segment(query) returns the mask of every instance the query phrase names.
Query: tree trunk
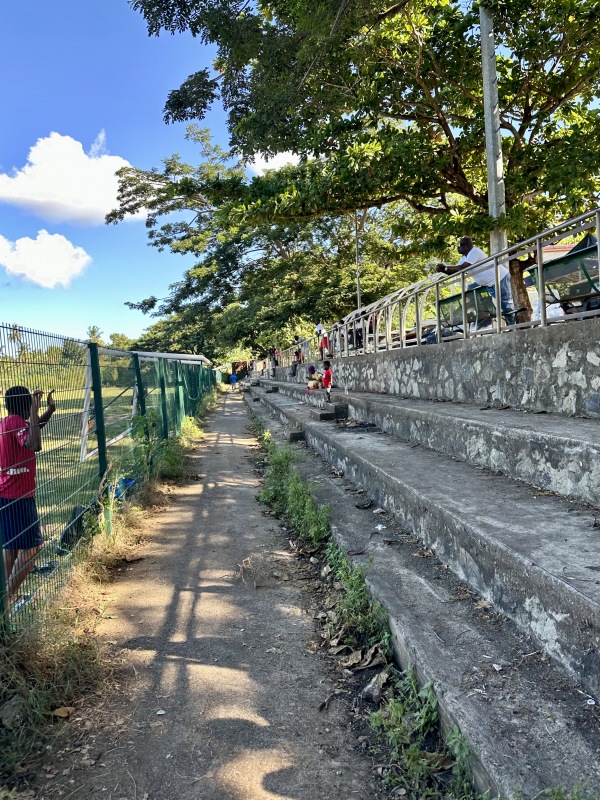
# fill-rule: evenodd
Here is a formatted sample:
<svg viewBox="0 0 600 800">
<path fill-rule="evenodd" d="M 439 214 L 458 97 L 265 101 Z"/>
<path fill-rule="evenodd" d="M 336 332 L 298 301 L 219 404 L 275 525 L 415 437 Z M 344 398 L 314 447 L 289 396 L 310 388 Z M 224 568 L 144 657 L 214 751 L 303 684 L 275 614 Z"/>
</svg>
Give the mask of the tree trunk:
<svg viewBox="0 0 600 800">
<path fill-rule="evenodd" d="M 511 279 L 511 286 L 514 304 L 517 309 L 525 309 L 517 315 L 517 322 L 520 323 L 531 321 L 532 313 L 532 309 L 528 294 L 523 277 L 523 271 L 528 268 L 529 264 L 525 265 L 517 259 L 514 259 L 509 261 L 509 268 Z"/>
</svg>

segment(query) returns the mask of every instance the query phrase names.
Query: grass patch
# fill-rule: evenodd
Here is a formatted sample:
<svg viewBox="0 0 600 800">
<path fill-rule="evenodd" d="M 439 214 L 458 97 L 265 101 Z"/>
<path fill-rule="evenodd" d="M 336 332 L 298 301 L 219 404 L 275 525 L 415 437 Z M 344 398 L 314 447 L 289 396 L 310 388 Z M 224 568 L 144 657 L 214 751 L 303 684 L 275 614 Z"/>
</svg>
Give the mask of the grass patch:
<svg viewBox="0 0 600 800">
<path fill-rule="evenodd" d="M 166 498 L 158 479 L 180 480 L 188 476 L 185 443 L 203 434 L 195 419 L 187 417 L 181 437 L 159 440 L 160 422 L 154 412 L 149 412 L 148 418 L 136 418 L 136 463 L 141 480 L 129 499 L 117 501 L 111 482 L 102 512 L 111 519 L 110 533 L 102 532 L 98 517 L 90 511 L 86 516 L 84 539 L 77 548 L 77 562 L 70 573 L 68 583 L 52 601 L 46 603 L 24 628 L 0 641 L 0 796 L 11 796 L 13 788 L 25 784 L 58 744 L 58 740 L 70 732 L 63 719 L 53 713 L 58 709 L 72 709 L 64 712 L 68 716 L 94 694 L 104 694 L 114 682 L 118 665 L 94 634 L 98 621 L 109 615 L 112 599 L 111 584 L 135 554 L 143 540 L 144 520 L 148 509 L 165 505 Z M 201 413 L 204 417 L 214 405 L 208 401 L 202 405 Z M 115 475 L 123 470 L 115 465 Z"/>
<path fill-rule="evenodd" d="M 444 741 L 440 724 L 437 701 L 431 682 L 420 688 L 413 670 L 402 674 L 394 670 L 390 674 L 389 687 L 379 709 L 370 714 L 369 722 L 386 748 L 382 752 L 389 765 L 384 774 L 384 780 L 391 787 L 400 789 L 409 796 L 425 796 L 433 798 L 463 798 L 467 800 L 475 800 L 481 796 L 474 792 L 471 780 L 470 753 L 465 740 L 457 729 L 453 729 Z"/>
<path fill-rule="evenodd" d="M 392 655 L 391 638 L 386 610 L 380 603 L 372 598 L 367 586 L 365 576 L 366 570 L 361 566 L 353 567 L 345 553 L 330 539 L 326 548 L 326 557 L 333 579 L 344 586 L 336 610 L 337 619 L 347 629 L 358 646 L 372 647 L 378 645 L 386 658 L 391 659 Z"/>
<path fill-rule="evenodd" d="M 371 597 L 365 578 L 368 567 L 353 567 L 349 558 L 337 545 L 330 534 L 328 508 L 317 505 L 311 497 L 310 489 L 293 468 L 299 458 L 290 446 L 275 446 L 260 420 L 254 418 L 249 428 L 261 439 L 265 449 L 267 466 L 264 478 L 264 487 L 258 498 L 284 515 L 290 525 L 310 548 L 321 550 L 327 565 L 322 572 L 337 600 L 334 609 L 328 604 L 327 620 L 324 624 L 326 641 L 339 641 L 362 653 L 375 649 L 383 656 L 379 663 L 386 662 L 381 674 L 385 673 L 379 706 L 369 715 L 369 721 L 380 743 L 374 747 L 379 760 L 386 763 L 382 776 L 387 785 L 410 797 L 477 799 L 472 789 L 468 746 L 458 730 L 451 731 L 444 741 L 432 684 L 420 687 L 413 672 L 401 673 L 388 664 L 392 657 L 391 636 L 386 609 Z"/>
<path fill-rule="evenodd" d="M 97 624 L 107 613 L 111 603 L 110 584 L 138 548 L 142 538 L 144 510 L 132 502 L 116 503 L 111 534 L 93 536 L 86 547 L 82 548 L 79 562 L 73 569 L 68 583 L 53 601 L 48 603 L 26 627 L 0 641 L 0 790 L 20 785 L 30 779 L 68 729 L 63 718 L 52 713 L 61 708 L 67 717 L 89 696 L 107 690 L 115 677 L 115 662 L 94 634 Z"/>
</svg>

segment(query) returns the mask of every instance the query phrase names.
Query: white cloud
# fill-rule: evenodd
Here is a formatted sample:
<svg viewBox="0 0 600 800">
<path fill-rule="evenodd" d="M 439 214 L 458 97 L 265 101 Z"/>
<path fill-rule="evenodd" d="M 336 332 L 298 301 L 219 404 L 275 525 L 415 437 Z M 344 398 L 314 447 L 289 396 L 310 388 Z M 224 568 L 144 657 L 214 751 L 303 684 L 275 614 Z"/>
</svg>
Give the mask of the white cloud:
<svg viewBox="0 0 600 800">
<path fill-rule="evenodd" d="M 248 162 L 246 166 L 252 172 L 257 175 L 263 175 L 266 170 L 279 169 L 284 166 L 290 164 L 295 165 L 299 163 L 298 156 L 290 152 L 285 152 L 274 155 L 268 160 L 263 154 L 259 153 L 255 154 L 253 163 Z"/>
<path fill-rule="evenodd" d="M 50 222 L 67 222 L 82 225 L 99 225 L 104 223 L 105 214 L 117 206 L 117 191 L 118 183 L 115 171 L 130 164 L 121 157 L 109 155 L 106 150 L 106 133 L 101 131 L 86 155 L 81 143 L 71 137 L 52 132 L 49 137 L 39 139 L 29 152 L 26 166 L 10 175 L 0 173 L 0 201 L 26 210 Z"/>
<path fill-rule="evenodd" d="M 24 237 L 12 242 L 0 235 L 0 266 L 4 267 L 8 274 L 20 276 L 37 285 L 50 289 L 59 285 L 68 286 L 72 279 L 80 275 L 92 263 L 92 258 L 83 248 L 75 246 L 61 234 L 50 234 L 45 230 L 39 230 L 36 239 Z"/>
<path fill-rule="evenodd" d="M 92 158 L 98 158 L 109 153 L 106 147 L 106 133 L 103 128 L 99 133 L 92 145 L 89 152 L 89 156 Z"/>
</svg>

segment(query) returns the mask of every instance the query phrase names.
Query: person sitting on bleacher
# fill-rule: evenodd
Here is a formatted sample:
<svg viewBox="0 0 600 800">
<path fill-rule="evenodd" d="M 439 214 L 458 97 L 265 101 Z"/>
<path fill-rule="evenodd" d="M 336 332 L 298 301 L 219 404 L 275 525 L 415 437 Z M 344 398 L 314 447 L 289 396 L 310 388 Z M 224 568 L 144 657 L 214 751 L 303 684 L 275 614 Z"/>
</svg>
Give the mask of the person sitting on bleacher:
<svg viewBox="0 0 600 800">
<path fill-rule="evenodd" d="M 467 267 L 473 266 L 483 261 L 489 261 L 488 265 L 484 266 L 478 270 L 474 270 L 474 276 L 470 279 L 475 282 L 469 285 L 470 289 L 479 286 L 485 286 L 494 300 L 496 295 L 495 282 L 495 271 L 493 262 L 480 248 L 476 247 L 470 237 L 461 237 L 457 248 L 462 257 L 456 265 L 447 265 L 440 262 L 436 267 L 436 271 L 451 275 L 461 271 Z M 515 307 L 513 301 L 510 278 L 510 274 L 507 268 L 499 264 L 501 310 L 507 325 L 513 325 L 516 321 Z"/>
</svg>

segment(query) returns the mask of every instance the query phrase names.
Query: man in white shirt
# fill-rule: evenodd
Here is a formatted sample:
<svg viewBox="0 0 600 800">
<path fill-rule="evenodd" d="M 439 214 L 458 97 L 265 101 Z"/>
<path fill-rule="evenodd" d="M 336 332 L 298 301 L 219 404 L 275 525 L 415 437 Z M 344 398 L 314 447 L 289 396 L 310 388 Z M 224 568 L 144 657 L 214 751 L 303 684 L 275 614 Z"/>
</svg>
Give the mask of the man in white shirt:
<svg viewBox="0 0 600 800">
<path fill-rule="evenodd" d="M 496 295 L 494 262 L 480 248 L 476 247 L 470 237 L 461 237 L 457 248 L 462 257 L 456 265 L 447 265 L 439 262 L 435 271 L 451 275 L 461 271 L 467 267 L 474 266 L 480 262 L 488 262 L 479 267 L 471 270 L 469 276 L 474 283 L 470 284 L 469 288 L 474 288 L 478 286 L 486 286 L 494 299 Z M 515 309 L 512 294 L 509 271 L 501 264 L 499 268 L 500 279 L 501 309 L 505 320 L 508 325 L 513 325 L 516 321 Z"/>
</svg>

